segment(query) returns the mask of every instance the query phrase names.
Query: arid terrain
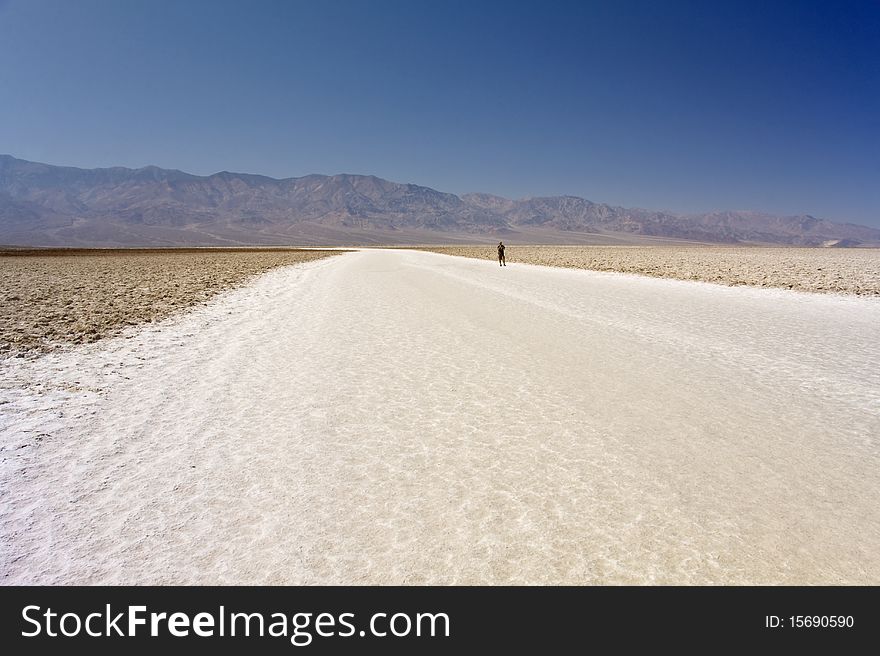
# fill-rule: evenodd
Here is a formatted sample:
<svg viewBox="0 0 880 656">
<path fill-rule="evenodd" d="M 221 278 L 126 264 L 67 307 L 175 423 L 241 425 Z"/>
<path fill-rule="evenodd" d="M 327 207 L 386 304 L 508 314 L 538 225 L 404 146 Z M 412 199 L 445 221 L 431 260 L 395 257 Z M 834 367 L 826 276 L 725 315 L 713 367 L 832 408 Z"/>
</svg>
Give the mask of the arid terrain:
<svg viewBox="0 0 880 656">
<path fill-rule="evenodd" d="M 762 244 L 814 246 L 829 244 L 880 246 L 880 228 L 835 222 L 809 215 L 782 216 L 750 211 L 725 211 L 691 215 L 609 205 L 570 195 L 511 199 L 483 193 L 457 195 L 414 184 L 399 183 L 367 175 L 313 175 L 281 179 L 225 171 L 204 177 L 159 167 L 94 169 L 52 166 L 0 154 L 0 218 L 0 243 L 48 246 L 73 245 L 87 247 L 186 245 L 190 246 L 271 245 L 344 245 L 482 243 L 497 237 L 510 242 L 544 244 L 642 243 L 660 239 L 684 240 L 722 244 Z"/>
<path fill-rule="evenodd" d="M 126 326 L 159 320 L 175 312 L 207 300 L 220 291 L 243 283 L 254 276 L 279 266 L 311 261 L 339 253 L 335 251 L 283 249 L 159 249 L 121 250 L 0 250 L 0 353 L 49 350 L 61 344 L 91 342 L 116 333 Z"/>
<path fill-rule="evenodd" d="M 868 296 L 880 296 L 880 249 L 773 248 L 704 246 L 509 246 L 506 253 L 507 263 L 523 263 L 559 267 L 641 274 L 655 277 L 700 281 L 733 286 L 746 285 L 828 293 L 844 293 Z M 493 260 L 497 259 L 495 246 L 440 246 L 419 249 L 443 254 Z"/>
<path fill-rule="evenodd" d="M 275 269 L 170 317 L 100 340 L 25 358 L 0 357 L 0 584 L 880 584 L 880 298 L 719 285 L 555 267 L 516 265 L 501 269 L 492 261 L 389 248 L 366 250 Z M 176 276 L 211 277 L 232 264 L 183 256 Z M 279 255 L 230 255 L 257 268 Z M 103 263 L 104 284 L 128 275 Z M 146 267 L 154 260 L 131 258 L 128 267 Z M 160 271 L 153 274 L 155 287 L 168 287 Z"/>
<path fill-rule="evenodd" d="M 22 354 L 48 351 L 66 344 L 86 343 L 119 333 L 124 327 L 153 322 L 208 299 L 220 291 L 241 284 L 273 267 L 310 261 L 337 254 L 342 251 L 264 248 L 206 249 L 38 249 L 0 250 L 0 354 Z M 698 245 L 654 246 L 507 246 L 507 262 L 639 274 L 657 277 L 709 282 L 733 286 L 746 285 L 816 292 L 880 296 L 880 249 L 741 248 Z M 494 245 L 419 247 L 435 253 L 493 260 L 497 257 Z"/>
</svg>

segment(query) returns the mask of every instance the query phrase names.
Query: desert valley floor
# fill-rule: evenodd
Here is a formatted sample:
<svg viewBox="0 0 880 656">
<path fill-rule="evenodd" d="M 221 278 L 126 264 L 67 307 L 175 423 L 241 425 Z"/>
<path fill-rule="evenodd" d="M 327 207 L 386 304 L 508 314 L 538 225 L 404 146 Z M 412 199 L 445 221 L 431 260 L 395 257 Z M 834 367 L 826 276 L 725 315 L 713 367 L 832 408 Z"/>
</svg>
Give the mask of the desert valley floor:
<svg viewBox="0 0 880 656">
<path fill-rule="evenodd" d="M 275 269 L 183 313 L 109 338 L 32 357 L 0 359 L 0 583 L 313 584 L 519 583 L 536 584 L 880 583 L 880 299 L 652 278 L 623 274 L 511 264 L 407 250 L 364 250 Z"/>
</svg>

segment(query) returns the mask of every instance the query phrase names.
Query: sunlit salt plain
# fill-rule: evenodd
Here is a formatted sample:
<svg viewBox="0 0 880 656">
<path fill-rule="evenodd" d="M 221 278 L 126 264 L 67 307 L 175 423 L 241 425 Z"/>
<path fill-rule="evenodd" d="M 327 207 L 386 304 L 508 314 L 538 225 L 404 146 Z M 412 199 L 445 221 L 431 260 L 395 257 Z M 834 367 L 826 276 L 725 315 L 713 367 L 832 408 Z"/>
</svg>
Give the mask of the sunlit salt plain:
<svg viewBox="0 0 880 656">
<path fill-rule="evenodd" d="M 275 270 L 184 315 L 115 338 L 31 359 L 0 360 L 0 582 L 13 583 L 366 584 L 539 584 L 880 583 L 880 299 L 722 286 L 614 274 L 495 263 L 420 252 L 375 249 Z"/>
</svg>

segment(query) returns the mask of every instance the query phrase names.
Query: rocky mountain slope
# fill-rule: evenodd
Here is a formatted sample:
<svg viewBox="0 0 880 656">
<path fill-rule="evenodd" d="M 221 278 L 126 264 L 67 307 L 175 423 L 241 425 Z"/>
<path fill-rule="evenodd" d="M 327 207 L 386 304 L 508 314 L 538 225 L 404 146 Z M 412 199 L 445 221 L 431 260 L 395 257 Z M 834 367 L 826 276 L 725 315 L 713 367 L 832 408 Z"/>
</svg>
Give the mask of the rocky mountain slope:
<svg viewBox="0 0 880 656">
<path fill-rule="evenodd" d="M 852 245 L 880 244 L 880 230 L 849 224 L 840 224 L 808 216 L 779 216 L 750 212 L 723 212 L 689 215 L 616 207 L 571 196 L 511 200 L 487 194 L 467 194 L 461 197 L 418 185 L 396 183 L 369 175 L 313 175 L 285 179 L 226 172 L 204 177 L 158 167 L 90 169 L 47 165 L 0 155 L 0 244 L 61 245 L 131 245 L 444 243 L 468 241 L 487 241 L 501 237 L 513 242 L 579 243 L 660 239 L 691 240 L 719 243 L 751 242 L 806 245 Z"/>
</svg>

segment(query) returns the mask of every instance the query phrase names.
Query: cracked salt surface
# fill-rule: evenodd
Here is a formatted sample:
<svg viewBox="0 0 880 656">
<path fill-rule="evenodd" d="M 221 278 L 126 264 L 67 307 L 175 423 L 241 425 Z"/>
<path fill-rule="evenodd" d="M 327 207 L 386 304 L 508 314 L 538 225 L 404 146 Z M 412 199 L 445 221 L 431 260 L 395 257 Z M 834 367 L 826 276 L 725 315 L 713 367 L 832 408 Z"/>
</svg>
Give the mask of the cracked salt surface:
<svg viewBox="0 0 880 656">
<path fill-rule="evenodd" d="M 33 360 L 0 360 L 0 582 L 13 583 L 341 583 L 879 583 L 880 570 L 880 300 L 710 285 L 625 275 L 515 265 L 501 269 L 491 262 L 396 250 L 356 252 L 303 265 L 277 269 L 180 317 Z"/>
</svg>

